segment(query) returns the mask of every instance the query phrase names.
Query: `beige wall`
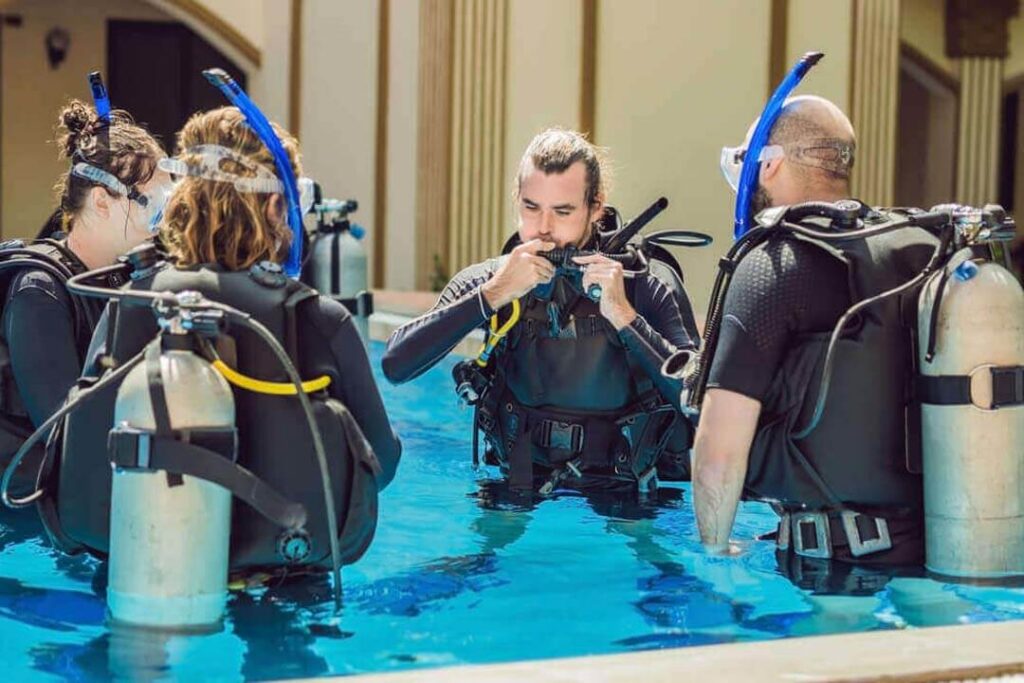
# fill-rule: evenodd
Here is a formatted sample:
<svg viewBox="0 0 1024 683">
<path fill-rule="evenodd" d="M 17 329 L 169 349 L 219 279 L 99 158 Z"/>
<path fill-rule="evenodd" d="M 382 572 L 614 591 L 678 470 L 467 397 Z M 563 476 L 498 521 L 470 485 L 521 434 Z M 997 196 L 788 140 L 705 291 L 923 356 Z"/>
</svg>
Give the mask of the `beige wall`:
<svg viewBox="0 0 1024 683">
<path fill-rule="evenodd" d="M 766 101 L 770 20 L 769 3 L 744 0 L 720 0 L 714 3 L 637 0 L 630 2 L 605 1 L 600 4 L 597 47 L 597 140 L 609 147 L 618 172 L 611 199 L 628 217 L 636 214 L 661 195 L 668 197 L 672 205 L 649 229 L 686 228 L 712 233 L 716 241 L 711 248 L 678 251 L 686 274 L 688 288 L 696 310 L 705 310 L 718 258 L 731 246 L 734 196 L 718 170 L 721 146 L 738 144 Z"/>
<path fill-rule="evenodd" d="M 849 114 L 852 71 L 851 60 L 853 22 L 853 0 L 789 0 L 788 7 L 787 48 L 787 69 L 793 65 L 799 57 L 808 52 L 817 51 L 826 53 L 824 59 L 808 73 L 800 87 L 800 92 L 819 95 L 832 101 L 844 111 Z M 821 31 L 821 26 L 829 26 L 827 33 Z M 770 84 L 773 88 L 778 84 Z"/>
<path fill-rule="evenodd" d="M 505 187 L 509 235 L 516 229 L 515 215 L 511 200 L 512 185 L 520 158 L 533 136 L 547 128 L 556 126 L 577 129 L 580 121 L 580 106 L 582 35 L 582 3 L 578 0 L 513 0 L 509 6 L 508 71 L 506 111 L 507 115 Z"/>
<path fill-rule="evenodd" d="M 415 0 L 392 0 L 390 15 L 387 177 L 385 286 L 390 289 L 411 290 L 415 288 L 416 242 L 414 232 L 416 221 L 416 185 L 419 28 L 419 12 Z"/>
<path fill-rule="evenodd" d="M 945 2 L 937 0 L 901 0 L 901 14 L 900 33 L 901 40 L 929 58 L 930 61 L 951 76 L 957 77 L 959 73 L 958 62 L 945 56 Z"/>
<path fill-rule="evenodd" d="M 301 139 L 306 171 L 321 183 L 327 196 L 359 199 L 359 210 L 353 219 L 368 229 L 367 246 L 372 258 L 373 243 L 370 237 L 374 223 L 374 192 L 377 109 L 376 102 L 379 0 L 340 3 L 335 0 L 304 0 L 302 35 Z"/>
<path fill-rule="evenodd" d="M 56 205 L 52 189 L 58 177 L 67 167 L 67 163 L 57 159 L 57 148 L 53 142 L 58 110 L 72 96 L 91 102 L 85 74 L 93 70 L 106 71 L 106 21 L 112 18 L 166 20 L 167 16 L 149 5 L 135 0 L 22 0 L 3 4 L 5 13 L 22 15 L 22 27 L 3 26 L 0 47 L 3 52 L 2 123 L 0 127 L 0 169 L 2 188 L 0 199 L 0 229 L 4 238 L 35 236 Z M 54 25 L 69 29 L 71 41 L 66 60 L 54 71 L 48 66 L 43 37 Z"/>
</svg>

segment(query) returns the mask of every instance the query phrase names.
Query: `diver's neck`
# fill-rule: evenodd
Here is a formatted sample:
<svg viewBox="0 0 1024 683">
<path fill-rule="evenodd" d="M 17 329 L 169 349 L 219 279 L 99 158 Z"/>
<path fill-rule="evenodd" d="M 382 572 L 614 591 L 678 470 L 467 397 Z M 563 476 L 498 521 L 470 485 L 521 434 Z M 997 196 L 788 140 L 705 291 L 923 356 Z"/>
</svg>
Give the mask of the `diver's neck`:
<svg viewBox="0 0 1024 683">
<path fill-rule="evenodd" d="M 90 240 L 86 235 L 90 230 L 92 226 L 85 225 L 84 221 L 76 220 L 69 227 L 69 231 L 66 241 L 66 245 L 87 268 L 91 270 L 110 265 L 116 261 L 117 254 L 111 254 L 109 249 L 105 249 L 99 240 Z"/>
</svg>

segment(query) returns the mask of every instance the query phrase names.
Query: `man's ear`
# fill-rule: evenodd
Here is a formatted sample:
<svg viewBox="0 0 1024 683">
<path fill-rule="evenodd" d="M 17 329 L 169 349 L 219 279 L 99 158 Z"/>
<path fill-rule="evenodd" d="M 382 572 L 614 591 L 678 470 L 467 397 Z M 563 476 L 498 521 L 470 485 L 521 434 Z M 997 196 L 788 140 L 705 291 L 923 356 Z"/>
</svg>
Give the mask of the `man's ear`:
<svg viewBox="0 0 1024 683">
<path fill-rule="evenodd" d="M 603 194 L 598 194 L 595 198 L 590 207 L 591 212 L 590 223 L 599 223 L 603 217 L 606 206 L 605 202 L 605 198 Z"/>
<path fill-rule="evenodd" d="M 779 172 L 785 159 L 783 157 L 761 162 L 760 168 L 759 179 L 763 185 L 766 180 L 768 181 L 772 180 Z"/>
</svg>

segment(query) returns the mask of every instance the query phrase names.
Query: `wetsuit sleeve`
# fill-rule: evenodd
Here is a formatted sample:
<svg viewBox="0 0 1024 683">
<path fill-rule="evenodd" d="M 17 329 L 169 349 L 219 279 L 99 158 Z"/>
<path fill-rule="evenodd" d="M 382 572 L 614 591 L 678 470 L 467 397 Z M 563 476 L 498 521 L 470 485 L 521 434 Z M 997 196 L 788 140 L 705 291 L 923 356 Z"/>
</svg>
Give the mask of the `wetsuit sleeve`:
<svg viewBox="0 0 1024 683">
<path fill-rule="evenodd" d="M 321 296 L 309 303 L 317 308 L 313 312 L 314 325 L 328 338 L 330 354 L 334 367 L 332 382 L 328 390 L 331 396 L 343 402 L 355 418 L 380 462 L 383 471 L 377 478 L 381 489 L 393 480 L 401 453 L 401 444 L 388 418 L 364 345 L 350 314 L 338 303 Z M 311 354 L 323 356 L 323 349 L 317 349 L 317 340 L 301 340 L 303 359 Z"/>
<path fill-rule="evenodd" d="M 47 272 L 31 270 L 18 274 L 13 278 L 3 316 L 3 333 L 8 345 L 14 378 L 24 407 L 34 425 L 38 426 L 58 410 L 79 375 L 81 363 L 76 345 L 73 304 L 65 287 Z"/>
<path fill-rule="evenodd" d="M 408 381 L 420 375 L 441 360 L 468 334 L 476 328 L 485 326 L 493 312 L 480 291 L 481 286 L 491 278 L 497 269 L 499 258 L 468 267 L 459 273 L 444 288 L 434 308 L 399 328 L 389 338 L 382 360 L 382 369 L 388 380 L 396 384 Z"/>
<path fill-rule="evenodd" d="M 830 331 L 850 303 L 845 265 L 814 246 L 793 240 L 774 240 L 753 249 L 737 266 L 724 301 L 721 327 L 708 380 L 708 387 L 726 389 L 762 402 L 796 335 Z"/>
<path fill-rule="evenodd" d="M 661 372 L 662 363 L 676 351 L 682 349 L 696 349 L 698 342 L 687 333 L 676 296 L 664 282 L 653 276 L 648 276 L 634 281 L 631 299 L 637 315 L 631 324 L 619 331 L 620 338 L 629 352 L 653 381 L 662 395 L 674 405 L 679 408 L 682 381 L 664 376 Z"/>
</svg>

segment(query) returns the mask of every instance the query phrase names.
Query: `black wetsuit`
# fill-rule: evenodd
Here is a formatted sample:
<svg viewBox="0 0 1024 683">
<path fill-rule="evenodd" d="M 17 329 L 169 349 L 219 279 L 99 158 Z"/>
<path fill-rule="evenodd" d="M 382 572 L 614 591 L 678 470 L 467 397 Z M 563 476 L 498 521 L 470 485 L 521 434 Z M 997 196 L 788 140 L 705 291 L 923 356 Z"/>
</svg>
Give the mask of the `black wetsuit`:
<svg viewBox="0 0 1024 683">
<path fill-rule="evenodd" d="M 708 380 L 708 387 L 725 389 L 762 401 L 789 348 L 798 335 L 816 332 L 830 332 L 840 317 L 851 305 L 845 269 L 839 261 L 829 258 L 818 249 L 794 240 L 775 239 L 754 248 L 738 265 L 729 286 L 724 305 L 720 334 Z"/>
<path fill-rule="evenodd" d="M 493 277 L 503 261 L 500 257 L 467 267 L 455 276 L 444 289 L 434 307 L 427 313 L 396 330 L 389 340 L 382 362 L 384 375 L 394 383 L 405 382 L 426 371 L 449 353 L 465 336 L 477 328 L 486 329 L 493 311 L 481 293 L 481 286 Z M 687 334 L 676 297 L 667 285 L 652 275 L 626 280 L 626 295 L 638 314 L 631 324 L 619 331 L 619 337 L 625 346 L 673 404 L 678 404 L 680 394 L 670 385 L 665 384 L 660 368 L 665 359 L 677 349 L 696 348 L 698 342 Z"/>
<path fill-rule="evenodd" d="M 53 274 L 35 269 L 25 269 L 13 276 L 8 290 L 3 312 L 2 333 L 9 350 L 12 371 L 21 403 L 36 428 L 58 409 L 79 376 L 85 350 L 76 339 L 75 314 L 71 296 L 64 285 Z"/>
<path fill-rule="evenodd" d="M 841 262 L 814 246 L 791 239 L 773 239 L 754 248 L 737 266 L 725 299 L 719 340 L 709 374 L 708 386 L 739 393 L 764 403 L 771 384 L 800 336 L 815 333 L 830 333 L 842 315 L 851 305 L 847 271 Z M 795 555 L 792 550 L 778 552 L 781 571 L 800 585 L 834 593 L 854 593 L 869 585 L 877 592 L 890 576 L 908 572 L 916 576 L 917 570 L 898 567 L 919 562 L 921 528 L 916 528 L 903 535 L 893 533 L 894 549 L 855 560 L 862 564 L 888 566 L 881 574 L 846 568 L 832 569 L 829 562 Z M 854 561 L 846 546 L 838 546 L 834 560 Z"/>
</svg>

